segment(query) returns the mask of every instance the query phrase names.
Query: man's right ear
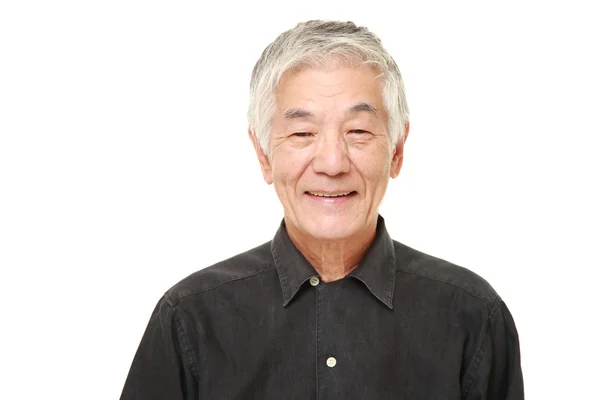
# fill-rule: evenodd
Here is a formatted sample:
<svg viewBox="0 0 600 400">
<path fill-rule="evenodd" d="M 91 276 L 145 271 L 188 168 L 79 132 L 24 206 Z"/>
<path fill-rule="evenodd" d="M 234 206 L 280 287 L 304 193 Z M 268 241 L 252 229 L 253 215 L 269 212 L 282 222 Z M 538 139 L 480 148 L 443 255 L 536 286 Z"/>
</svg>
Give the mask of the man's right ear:
<svg viewBox="0 0 600 400">
<path fill-rule="evenodd" d="M 272 184 L 273 180 L 272 173 L 272 169 L 270 161 L 267 155 L 263 151 L 254 132 L 250 129 L 248 129 L 248 134 L 253 144 L 261 169 L 264 179 L 267 184 Z"/>
</svg>

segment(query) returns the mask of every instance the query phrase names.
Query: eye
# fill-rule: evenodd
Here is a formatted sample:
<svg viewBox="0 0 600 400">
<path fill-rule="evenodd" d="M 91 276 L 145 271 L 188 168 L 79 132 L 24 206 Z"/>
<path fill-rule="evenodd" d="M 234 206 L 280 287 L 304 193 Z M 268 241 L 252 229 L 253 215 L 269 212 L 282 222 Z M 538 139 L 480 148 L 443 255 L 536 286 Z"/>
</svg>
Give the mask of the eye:
<svg viewBox="0 0 600 400">
<path fill-rule="evenodd" d="M 360 129 L 353 129 L 355 130 L 350 130 L 349 133 L 353 133 L 362 134 L 369 133 L 368 131 Z"/>
<path fill-rule="evenodd" d="M 312 135 L 312 133 L 308 132 L 295 132 L 297 133 L 293 133 L 292 136 L 299 137 L 307 137 Z"/>
</svg>

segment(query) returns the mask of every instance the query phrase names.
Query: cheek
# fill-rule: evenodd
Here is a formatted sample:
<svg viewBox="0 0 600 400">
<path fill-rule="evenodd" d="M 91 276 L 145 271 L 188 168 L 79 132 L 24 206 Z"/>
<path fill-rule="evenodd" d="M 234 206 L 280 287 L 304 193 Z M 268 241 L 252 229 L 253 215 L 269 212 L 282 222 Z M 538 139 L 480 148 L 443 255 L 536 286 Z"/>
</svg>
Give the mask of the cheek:
<svg viewBox="0 0 600 400">
<path fill-rule="evenodd" d="M 274 182 L 277 192 L 282 194 L 287 191 L 294 190 L 298 181 L 302 178 L 303 173 L 306 171 L 308 162 L 306 158 L 295 157 L 292 155 L 282 154 L 273 165 L 273 174 Z"/>
<path fill-rule="evenodd" d="M 362 177 L 368 185 L 374 186 L 378 186 L 386 182 L 390 172 L 390 164 L 387 160 L 387 158 L 382 152 L 372 151 L 372 152 L 356 154 L 353 158 L 355 165 Z"/>
</svg>

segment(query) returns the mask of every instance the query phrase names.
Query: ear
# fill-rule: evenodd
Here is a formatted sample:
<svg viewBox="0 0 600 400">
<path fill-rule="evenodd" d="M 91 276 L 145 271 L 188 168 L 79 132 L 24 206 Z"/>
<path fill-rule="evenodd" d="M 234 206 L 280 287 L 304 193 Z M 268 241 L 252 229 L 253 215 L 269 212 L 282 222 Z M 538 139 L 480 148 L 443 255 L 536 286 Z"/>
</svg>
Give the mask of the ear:
<svg viewBox="0 0 600 400">
<path fill-rule="evenodd" d="M 405 131 L 403 136 L 401 140 L 399 140 L 395 147 L 391 162 L 390 175 L 391 178 L 395 178 L 399 175 L 403 162 L 403 156 L 404 144 L 408 136 L 410 125 L 408 121 L 405 126 Z"/>
<path fill-rule="evenodd" d="M 267 184 L 271 184 L 273 182 L 272 173 L 272 169 L 270 161 L 266 154 L 263 151 L 257 139 L 255 134 L 248 128 L 248 134 L 252 142 L 261 167 L 262 172 L 264 180 Z"/>
</svg>

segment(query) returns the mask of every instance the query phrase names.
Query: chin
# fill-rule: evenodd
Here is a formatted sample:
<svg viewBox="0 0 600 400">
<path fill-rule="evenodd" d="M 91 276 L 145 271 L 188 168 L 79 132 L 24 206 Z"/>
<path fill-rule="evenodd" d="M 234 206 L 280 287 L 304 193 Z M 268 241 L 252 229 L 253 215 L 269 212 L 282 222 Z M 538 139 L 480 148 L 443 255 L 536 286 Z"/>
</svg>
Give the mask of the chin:
<svg viewBox="0 0 600 400">
<path fill-rule="evenodd" d="M 335 216 L 337 217 L 329 216 L 326 217 L 318 218 L 313 218 L 307 221 L 304 225 L 304 229 L 310 236 L 320 240 L 338 240 L 345 239 L 354 235 L 358 231 L 360 227 L 356 226 L 357 222 L 355 219 L 349 217 Z"/>
</svg>

